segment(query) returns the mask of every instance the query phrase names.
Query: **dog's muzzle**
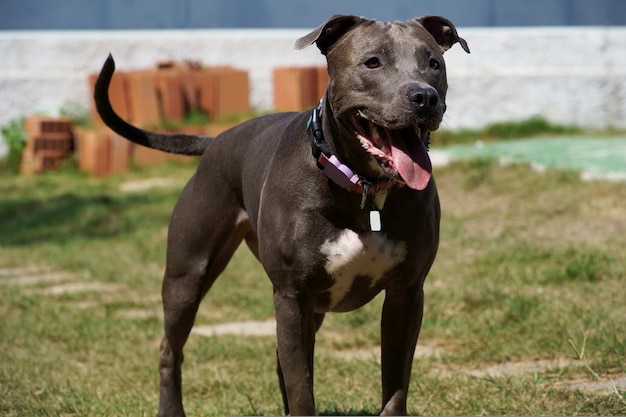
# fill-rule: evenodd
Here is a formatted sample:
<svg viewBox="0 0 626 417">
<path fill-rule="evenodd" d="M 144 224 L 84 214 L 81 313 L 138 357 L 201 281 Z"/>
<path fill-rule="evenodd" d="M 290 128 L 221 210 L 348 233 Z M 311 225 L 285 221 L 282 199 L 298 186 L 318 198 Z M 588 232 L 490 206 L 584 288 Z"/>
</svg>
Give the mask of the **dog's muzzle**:
<svg viewBox="0 0 626 417">
<path fill-rule="evenodd" d="M 426 124 L 416 123 L 402 128 L 392 129 L 376 124 L 359 111 L 350 118 L 361 147 L 378 161 L 383 172 L 388 176 L 394 178 L 401 178 L 411 189 L 422 190 L 428 186 L 432 173 L 432 165 L 428 153 L 430 142 L 430 131 Z"/>
</svg>

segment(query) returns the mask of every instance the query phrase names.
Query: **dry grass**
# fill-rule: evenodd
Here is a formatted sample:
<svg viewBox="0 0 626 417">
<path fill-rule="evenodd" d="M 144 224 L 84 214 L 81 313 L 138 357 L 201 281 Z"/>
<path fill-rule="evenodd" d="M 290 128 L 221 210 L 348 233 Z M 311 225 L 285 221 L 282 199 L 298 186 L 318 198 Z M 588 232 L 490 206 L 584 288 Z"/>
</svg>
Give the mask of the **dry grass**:
<svg viewBox="0 0 626 417">
<path fill-rule="evenodd" d="M 625 415 L 624 389 L 617 387 L 626 374 L 626 307 L 624 303 L 626 228 L 623 204 L 626 199 L 626 183 L 582 182 L 572 173 L 537 173 L 522 165 L 500 166 L 489 159 L 457 163 L 436 173 L 443 209 L 441 248 L 426 287 L 427 300 L 425 319 L 411 384 L 410 413 L 432 415 L 513 414 L 524 415 Z M 159 295 L 164 253 L 165 226 L 181 185 L 194 168 L 171 165 L 103 180 L 91 180 L 65 173 L 33 178 L 0 178 L 0 334 L 0 415 L 66 416 L 155 415 L 157 399 L 157 362 L 161 325 Z M 273 337 L 205 336 L 192 334 L 187 347 L 183 378 L 188 415 L 281 414 L 281 402 L 275 375 Z M 320 414 L 377 414 L 380 400 L 377 351 L 381 297 L 354 313 L 330 315 L 319 335 L 316 362 L 316 392 Z M 272 319 L 271 286 L 253 257 L 242 248 L 202 305 L 197 324 L 204 325 L 246 320 Z M 164 177 L 170 180 L 147 190 L 119 191 L 123 183 Z M 584 389 L 599 381 L 617 381 L 614 388 L 597 391 Z"/>
</svg>

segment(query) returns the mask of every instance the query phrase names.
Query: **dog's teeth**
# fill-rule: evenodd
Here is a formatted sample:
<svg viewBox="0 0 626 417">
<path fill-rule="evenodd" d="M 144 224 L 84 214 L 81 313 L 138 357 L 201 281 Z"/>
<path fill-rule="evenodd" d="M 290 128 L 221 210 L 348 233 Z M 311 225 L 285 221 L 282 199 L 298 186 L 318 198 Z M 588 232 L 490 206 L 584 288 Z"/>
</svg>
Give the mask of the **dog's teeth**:
<svg viewBox="0 0 626 417">
<path fill-rule="evenodd" d="M 370 122 L 370 127 L 372 139 L 379 140 L 380 138 L 380 132 L 377 126 Z"/>
</svg>

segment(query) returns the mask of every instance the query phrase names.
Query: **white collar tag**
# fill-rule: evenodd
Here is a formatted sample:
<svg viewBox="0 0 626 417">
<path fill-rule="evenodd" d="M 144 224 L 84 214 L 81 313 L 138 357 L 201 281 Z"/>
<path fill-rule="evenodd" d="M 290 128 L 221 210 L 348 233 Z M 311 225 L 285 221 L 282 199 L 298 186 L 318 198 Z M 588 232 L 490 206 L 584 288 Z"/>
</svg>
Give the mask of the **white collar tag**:
<svg viewBox="0 0 626 417">
<path fill-rule="evenodd" d="M 382 229 L 382 225 L 380 211 L 376 210 L 372 210 L 369 212 L 370 222 L 370 230 L 374 232 L 380 232 Z"/>
</svg>

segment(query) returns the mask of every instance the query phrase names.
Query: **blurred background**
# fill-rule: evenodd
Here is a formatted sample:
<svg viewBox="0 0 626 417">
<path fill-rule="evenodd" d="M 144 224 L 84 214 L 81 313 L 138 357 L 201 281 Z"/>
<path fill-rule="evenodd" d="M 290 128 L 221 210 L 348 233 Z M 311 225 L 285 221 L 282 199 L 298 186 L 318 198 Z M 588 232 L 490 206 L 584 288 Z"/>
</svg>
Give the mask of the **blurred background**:
<svg viewBox="0 0 626 417">
<path fill-rule="evenodd" d="M 324 57 L 313 47 L 300 51 L 293 50 L 293 42 L 334 14 L 355 14 L 381 20 L 404 20 L 426 14 L 439 14 L 451 19 L 472 50 L 469 56 L 456 46 L 446 53 L 449 86 L 447 113 L 442 127 L 451 130 L 483 127 L 491 123 L 520 120 L 538 116 L 555 123 L 594 129 L 626 128 L 626 21 L 626 2 L 618 0 L 527 0 L 521 1 L 475 0 L 427 0 L 363 1 L 240 0 L 221 1 L 175 0 L 59 0 L 51 3 L 40 0 L 2 0 L 0 10 L 0 126 L 33 113 L 55 116 L 70 111 L 88 110 L 92 107 L 89 77 L 98 72 L 107 55 L 112 52 L 119 71 L 152 68 L 158 63 L 191 61 L 206 66 L 230 66 L 247 72 L 249 78 L 248 99 L 252 112 L 276 111 L 274 71 L 282 67 L 325 66 Z M 0 141 L 0 155 L 5 154 L 8 147 Z"/>
</svg>

